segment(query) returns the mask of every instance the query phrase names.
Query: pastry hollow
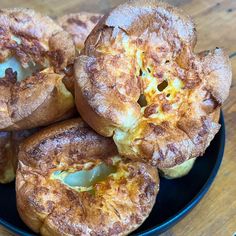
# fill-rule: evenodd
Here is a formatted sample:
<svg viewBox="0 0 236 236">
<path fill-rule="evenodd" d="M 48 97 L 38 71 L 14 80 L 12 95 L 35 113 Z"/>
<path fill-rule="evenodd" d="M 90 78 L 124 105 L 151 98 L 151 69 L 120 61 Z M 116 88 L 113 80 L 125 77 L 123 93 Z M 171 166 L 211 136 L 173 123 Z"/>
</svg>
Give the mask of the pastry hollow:
<svg viewBox="0 0 236 236">
<path fill-rule="evenodd" d="M 16 184 L 17 208 L 22 219 L 32 230 L 43 235 L 53 236 L 60 235 L 125 235 L 134 230 L 147 218 L 154 204 L 159 187 L 159 180 L 156 168 L 140 162 L 133 162 L 121 159 L 118 155 L 116 147 L 112 140 L 101 136 L 94 132 L 80 119 L 76 119 L 63 122 L 43 130 L 27 139 L 20 147 Z M 77 179 L 71 179 L 71 177 L 85 171 L 96 173 L 94 170 L 99 165 L 107 165 L 111 169 L 107 171 L 106 176 L 89 186 L 86 184 L 82 186 L 75 182 L 86 182 L 77 177 Z"/>
<path fill-rule="evenodd" d="M 101 135 L 113 138 L 120 154 L 133 160 L 141 160 L 161 168 L 171 168 L 188 160 L 202 155 L 221 126 L 212 119 L 212 115 L 222 104 L 228 96 L 232 77 L 230 61 L 225 50 L 218 48 L 200 53 L 193 53 L 196 42 L 196 30 L 191 18 L 187 16 L 180 10 L 165 3 L 153 0 L 142 1 L 136 0 L 125 3 L 114 9 L 102 18 L 87 38 L 84 48 L 75 63 L 75 96 L 77 108 L 84 120 Z"/>
<path fill-rule="evenodd" d="M 73 96 L 67 89 L 63 81 L 65 75 L 68 67 L 74 62 L 75 52 L 75 48 L 70 35 L 66 32 L 51 19 L 38 13 L 30 9 L 14 8 L 16 9 L 2 9 L 0 12 L 0 75 L 0 130 L 6 131 L 28 129 L 46 125 L 60 119 L 65 116 L 73 110 L 74 106 Z"/>
</svg>

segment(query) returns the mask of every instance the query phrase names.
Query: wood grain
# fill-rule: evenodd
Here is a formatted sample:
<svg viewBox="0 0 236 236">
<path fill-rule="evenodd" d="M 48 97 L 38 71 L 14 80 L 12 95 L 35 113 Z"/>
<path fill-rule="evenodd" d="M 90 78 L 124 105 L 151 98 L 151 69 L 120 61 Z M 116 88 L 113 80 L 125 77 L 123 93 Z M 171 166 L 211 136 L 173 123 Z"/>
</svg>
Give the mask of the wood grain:
<svg viewBox="0 0 236 236">
<path fill-rule="evenodd" d="M 209 236 L 213 235 L 222 236 L 232 236 L 236 230 L 236 77 L 233 76 L 233 82 L 231 88 L 230 97 L 225 104 L 223 110 L 224 110 L 227 133 L 227 139 L 224 158 L 223 162 L 217 177 L 213 185 L 208 193 L 195 209 L 180 222 L 170 230 L 161 236 L 186 236 L 190 235 L 197 236 Z M 235 56 L 231 58 L 232 64 L 233 74 L 236 75 L 236 0 L 169 0 L 167 1 L 181 8 L 195 19 L 198 35 L 198 43 L 196 51 L 213 48 L 217 46 L 227 48 L 230 54 Z M 29 0 L 1 0 L 1 8 L 10 7 L 27 7 L 34 8 L 39 11 L 54 17 L 62 15 L 71 12 L 76 12 L 84 10 L 92 12 L 100 12 L 105 13 L 107 10 L 124 1 L 122 0 L 55 0 L 43 0 L 39 1 Z M 7 232 L 4 228 L 0 227 L 0 236 L 12 236 L 13 234 Z"/>
</svg>

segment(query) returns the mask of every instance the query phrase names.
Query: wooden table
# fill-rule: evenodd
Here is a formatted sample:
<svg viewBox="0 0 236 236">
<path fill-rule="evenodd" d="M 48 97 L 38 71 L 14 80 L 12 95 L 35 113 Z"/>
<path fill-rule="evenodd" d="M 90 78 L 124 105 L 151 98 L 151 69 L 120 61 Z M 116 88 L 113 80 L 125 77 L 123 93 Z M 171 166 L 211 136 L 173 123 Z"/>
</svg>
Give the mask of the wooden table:
<svg viewBox="0 0 236 236">
<path fill-rule="evenodd" d="M 232 83 L 230 97 L 225 104 L 223 110 L 224 110 L 227 133 L 227 139 L 224 160 L 217 177 L 213 185 L 210 190 L 204 198 L 192 212 L 188 215 L 179 223 L 170 230 L 161 236 L 189 236 L 202 236 L 204 235 L 209 236 L 213 235 L 222 236 L 232 236 L 236 230 L 236 123 L 236 77 L 234 76 Z M 193 17 L 196 23 L 198 34 L 198 42 L 197 51 L 205 49 L 213 48 L 217 46 L 227 48 L 231 57 L 233 72 L 236 76 L 236 0 L 169 0 L 169 2 L 182 8 Z M 107 9 L 125 1 L 123 0 L 43 0 L 39 1 L 33 0 L 0 0 L 0 8 L 9 7 L 30 7 L 40 11 L 53 17 L 72 12 L 76 12 L 84 10 L 94 12 L 106 12 Z M 0 236 L 9 236 L 13 234 L 7 232 L 3 227 L 0 227 Z"/>
</svg>

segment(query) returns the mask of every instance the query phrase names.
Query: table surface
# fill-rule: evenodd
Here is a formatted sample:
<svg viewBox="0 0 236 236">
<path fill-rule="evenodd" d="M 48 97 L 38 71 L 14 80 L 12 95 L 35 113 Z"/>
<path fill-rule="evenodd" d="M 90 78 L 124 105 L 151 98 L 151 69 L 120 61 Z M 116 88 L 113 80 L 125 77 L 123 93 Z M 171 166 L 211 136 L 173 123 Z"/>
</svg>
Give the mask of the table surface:
<svg viewBox="0 0 236 236">
<path fill-rule="evenodd" d="M 229 99 L 225 103 L 223 108 L 225 117 L 227 133 L 227 140 L 223 162 L 217 177 L 213 185 L 210 190 L 201 202 L 180 222 L 170 230 L 161 236 L 183 236 L 187 235 L 200 236 L 206 235 L 229 236 L 233 235 L 236 231 L 236 154 L 236 85 L 236 76 L 233 76 L 233 80 Z M 233 75 L 236 75 L 236 0 L 167 0 L 174 5 L 179 6 L 192 16 L 196 24 L 198 35 L 198 42 L 196 51 L 213 48 L 217 46 L 226 48 L 231 56 Z M 73 12 L 85 11 L 106 13 L 107 9 L 125 1 L 123 0 L 44 0 L 39 1 L 35 0 L 1 0 L 1 8 L 12 7 L 28 7 L 33 8 L 43 13 L 54 17 Z M 12 236 L 13 234 L 9 233 L 2 227 L 0 227 L 0 236 Z"/>
</svg>

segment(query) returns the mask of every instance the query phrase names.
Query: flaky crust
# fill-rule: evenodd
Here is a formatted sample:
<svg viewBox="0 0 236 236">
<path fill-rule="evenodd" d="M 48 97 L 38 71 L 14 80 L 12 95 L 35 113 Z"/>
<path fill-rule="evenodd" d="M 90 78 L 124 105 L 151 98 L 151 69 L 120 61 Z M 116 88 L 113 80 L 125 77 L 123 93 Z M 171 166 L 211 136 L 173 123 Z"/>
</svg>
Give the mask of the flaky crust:
<svg viewBox="0 0 236 236">
<path fill-rule="evenodd" d="M 21 64 L 23 68 L 30 68 L 33 64 L 39 68 L 33 70 L 32 75 L 20 81 L 17 81 L 17 75 L 14 68 L 8 68 L 5 73 L 5 77 L 0 79 L 0 130 L 12 130 L 27 129 L 48 124 L 53 122 L 64 116 L 71 111 L 74 105 L 72 94 L 66 88 L 63 82 L 65 74 L 66 68 L 74 62 L 75 50 L 71 36 L 49 18 L 29 9 L 2 9 L 0 12 L 0 29 L 1 33 L 0 46 L 0 63 L 4 62 L 10 58 L 15 57 Z"/>
<path fill-rule="evenodd" d="M 78 52 L 79 52 L 83 49 L 85 40 L 95 26 L 102 17 L 102 15 L 97 13 L 84 12 L 80 12 L 78 13 L 74 13 L 68 14 L 58 18 L 57 21 L 59 25 L 73 37 L 74 43 Z"/>
<path fill-rule="evenodd" d="M 95 164 L 101 161 L 110 163 L 112 157 L 117 156 L 117 150 L 115 145 L 111 139 L 100 136 L 93 131 L 80 119 L 70 120 L 48 128 L 32 136 L 21 145 L 19 155 L 19 163 L 17 172 L 16 183 L 17 207 L 20 215 L 23 220 L 31 229 L 40 234 L 53 236 L 60 235 L 125 235 L 134 230 L 144 221 L 149 214 L 154 204 L 159 185 L 159 181 L 156 168 L 147 165 L 139 162 L 133 162 L 122 160 L 117 166 L 117 172 L 119 177 L 108 176 L 107 179 L 94 185 L 94 193 L 86 192 L 79 192 L 50 177 L 57 170 L 65 170 L 73 168 L 77 170 L 82 169 L 81 165 L 90 162 Z"/>
<path fill-rule="evenodd" d="M 193 52 L 196 42 L 196 31 L 192 20 L 180 10 L 165 3 L 152 0 L 135 0 L 121 5 L 102 18 L 86 40 L 84 49 L 75 63 L 75 92 L 77 108 L 84 120 L 99 133 L 105 136 L 113 136 L 120 154 L 135 160 L 142 160 L 161 168 L 168 168 L 182 163 L 188 159 L 202 155 L 221 126 L 212 119 L 212 113 L 221 106 L 228 95 L 232 76 L 229 58 L 224 50 L 218 48 L 198 54 Z"/>
<path fill-rule="evenodd" d="M 39 129 L 33 129 L 31 130 L 18 131 L 10 132 L 0 132 L 0 183 L 4 184 L 9 183 L 15 179 L 15 175 L 16 171 L 17 163 L 18 158 L 17 157 L 20 143 L 26 138 L 34 133 Z"/>
</svg>

